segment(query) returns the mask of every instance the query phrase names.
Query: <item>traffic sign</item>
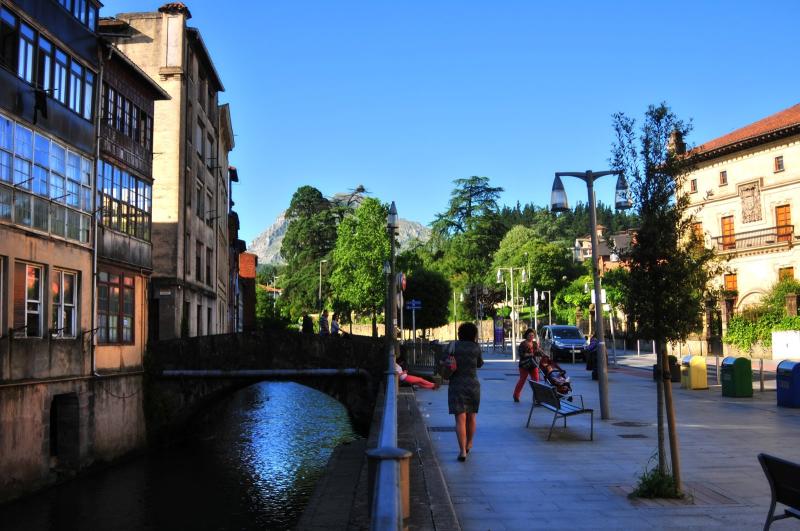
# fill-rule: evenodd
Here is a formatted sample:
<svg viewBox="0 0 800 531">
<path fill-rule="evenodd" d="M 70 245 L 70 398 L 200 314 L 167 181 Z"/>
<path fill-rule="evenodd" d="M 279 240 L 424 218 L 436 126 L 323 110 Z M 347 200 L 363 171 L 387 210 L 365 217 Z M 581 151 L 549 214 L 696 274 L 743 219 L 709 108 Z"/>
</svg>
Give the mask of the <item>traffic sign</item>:
<svg viewBox="0 0 800 531">
<path fill-rule="evenodd" d="M 407 301 L 405 307 L 408 310 L 421 310 L 422 308 L 422 302 L 419 300 L 414 299 Z"/>
</svg>

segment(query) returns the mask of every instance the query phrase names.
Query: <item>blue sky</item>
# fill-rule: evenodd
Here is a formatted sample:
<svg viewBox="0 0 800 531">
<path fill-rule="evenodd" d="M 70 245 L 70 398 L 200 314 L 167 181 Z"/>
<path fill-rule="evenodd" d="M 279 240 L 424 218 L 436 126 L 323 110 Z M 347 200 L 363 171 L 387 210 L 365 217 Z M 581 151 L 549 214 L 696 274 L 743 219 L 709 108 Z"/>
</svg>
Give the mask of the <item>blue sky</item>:
<svg viewBox="0 0 800 531">
<path fill-rule="evenodd" d="M 800 70 L 798 66 L 800 1 L 692 1 L 654 2 L 434 0 L 418 1 L 199 0 L 185 2 L 193 14 L 190 24 L 199 28 L 226 88 L 219 101 L 230 102 L 237 145 L 230 158 L 239 169 L 240 182 L 232 193 L 243 225 L 239 236 L 249 242 L 273 221 L 300 185 L 310 184 L 328 195 L 362 185 L 383 201 L 395 200 L 400 216 L 427 224 L 446 207 L 454 178 L 482 175 L 505 189 L 501 202 L 547 204 L 554 171 L 606 170 L 612 140 L 611 115 L 619 110 L 640 118 L 648 104 L 666 101 L 681 118 L 692 119 L 695 127 L 689 143 L 702 143 L 799 102 Z M 153 11 L 162 3 L 139 0 L 106 0 L 102 16 L 128 11 Z M 571 204 L 586 198 L 585 185 L 574 179 L 564 180 Z M 609 177 L 597 190 L 598 201 L 612 202 L 614 180 Z"/>
</svg>

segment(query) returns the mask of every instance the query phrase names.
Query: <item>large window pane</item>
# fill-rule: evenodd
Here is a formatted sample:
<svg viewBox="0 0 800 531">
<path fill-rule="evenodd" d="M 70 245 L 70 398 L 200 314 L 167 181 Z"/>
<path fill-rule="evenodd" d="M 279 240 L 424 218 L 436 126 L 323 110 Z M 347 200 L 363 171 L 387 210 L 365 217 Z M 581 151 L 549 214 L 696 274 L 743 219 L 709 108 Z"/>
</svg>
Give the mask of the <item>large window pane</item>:
<svg viewBox="0 0 800 531">
<path fill-rule="evenodd" d="M 94 75 L 87 70 L 85 73 L 84 88 L 84 98 L 82 116 L 88 120 L 92 120 L 92 114 L 94 91 Z"/>
<path fill-rule="evenodd" d="M 66 171 L 66 150 L 61 146 L 56 143 L 51 143 L 51 166 L 52 170 L 61 174 L 61 175 L 65 175 Z"/>
<path fill-rule="evenodd" d="M 50 142 L 48 138 L 36 133 L 35 138 L 34 161 L 37 165 L 47 168 L 49 168 L 50 163 L 49 158 L 49 152 Z"/>
<path fill-rule="evenodd" d="M 59 236 L 64 237 L 66 233 L 66 207 L 55 205 L 52 208 L 52 216 L 50 226 L 51 233 Z"/>
<path fill-rule="evenodd" d="M 4 8 L 0 8 L 0 63 L 12 71 L 16 71 L 17 55 L 17 47 L 16 26 L 17 18 L 8 10 Z"/>
<path fill-rule="evenodd" d="M 26 159 L 31 160 L 33 157 L 33 132 L 19 124 L 16 124 L 15 135 L 15 154 Z"/>
<path fill-rule="evenodd" d="M 13 159 L 11 154 L 7 152 L 0 150 L 0 180 L 10 182 L 12 177 L 12 169 L 13 165 L 12 161 Z"/>
<path fill-rule="evenodd" d="M 18 76 L 29 83 L 33 83 L 34 61 L 34 51 L 35 35 L 33 29 L 25 23 L 20 23 L 20 30 L 17 71 Z"/>
<path fill-rule="evenodd" d="M 0 186 L 0 218 L 7 221 L 11 221 L 12 217 L 12 192 L 10 188 L 4 186 Z"/>
<path fill-rule="evenodd" d="M 80 113 L 81 111 L 83 76 L 83 67 L 72 59 L 70 67 L 69 96 L 69 107 L 74 111 Z"/>
<path fill-rule="evenodd" d="M 11 151 L 13 151 L 13 132 L 14 122 L 0 115 L 0 149 Z"/>
<path fill-rule="evenodd" d="M 52 81 L 51 74 L 52 64 L 53 46 L 48 40 L 41 36 L 39 36 L 38 42 L 37 75 L 37 85 L 44 90 L 48 90 L 52 88 Z"/>
<path fill-rule="evenodd" d="M 53 78 L 55 92 L 54 93 L 56 99 L 62 103 L 67 103 L 67 55 L 62 51 L 57 49 L 55 53 L 54 73 Z"/>
<path fill-rule="evenodd" d="M 39 195 L 48 196 L 48 181 L 49 173 L 47 169 L 38 165 L 34 165 L 33 172 L 32 191 Z"/>
</svg>

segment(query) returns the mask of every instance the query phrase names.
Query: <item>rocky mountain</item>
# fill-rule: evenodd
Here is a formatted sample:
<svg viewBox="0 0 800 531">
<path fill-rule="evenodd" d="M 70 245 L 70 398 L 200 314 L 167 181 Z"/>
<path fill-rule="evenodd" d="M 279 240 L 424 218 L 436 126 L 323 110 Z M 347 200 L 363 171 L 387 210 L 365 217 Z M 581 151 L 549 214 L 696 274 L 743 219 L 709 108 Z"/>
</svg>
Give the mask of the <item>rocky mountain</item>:
<svg viewBox="0 0 800 531">
<path fill-rule="evenodd" d="M 280 254 L 280 249 L 288 224 L 284 210 L 276 219 L 273 224 L 255 238 L 248 247 L 248 251 L 257 254 L 259 264 L 285 264 Z M 401 251 L 414 240 L 427 241 L 430 237 L 430 229 L 417 222 L 407 220 L 399 218 L 398 240 Z"/>
</svg>

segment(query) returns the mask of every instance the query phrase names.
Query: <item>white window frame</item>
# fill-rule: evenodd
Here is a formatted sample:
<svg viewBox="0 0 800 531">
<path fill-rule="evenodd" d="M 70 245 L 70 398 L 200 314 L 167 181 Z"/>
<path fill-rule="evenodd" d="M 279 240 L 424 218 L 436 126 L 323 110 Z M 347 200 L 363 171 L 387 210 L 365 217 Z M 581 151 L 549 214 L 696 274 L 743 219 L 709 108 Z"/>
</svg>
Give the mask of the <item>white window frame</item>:
<svg viewBox="0 0 800 531">
<path fill-rule="evenodd" d="M 78 276 L 76 272 L 55 268 L 52 271 L 52 279 L 51 284 L 58 282 L 59 295 L 61 295 L 60 299 L 57 303 L 55 294 L 51 293 L 51 306 L 58 312 L 55 316 L 54 322 L 51 322 L 51 336 L 54 338 L 75 338 L 77 334 L 78 294 L 79 290 L 78 281 Z M 64 280 L 65 276 L 70 276 L 73 278 L 72 301 L 65 300 L 64 295 L 65 291 L 64 286 Z M 72 333 L 68 335 L 63 332 L 66 328 L 65 316 L 67 307 L 72 309 L 71 324 Z"/>
<path fill-rule="evenodd" d="M 15 330 L 15 336 L 23 338 L 42 338 L 43 312 L 43 285 L 45 281 L 44 276 L 44 268 L 40 265 L 33 264 L 26 262 L 16 262 L 25 265 L 25 276 L 21 279 L 15 278 L 15 283 L 19 281 L 23 282 L 25 286 L 24 309 L 25 315 L 24 328 L 21 330 Z M 28 298 L 28 291 L 27 287 L 28 271 L 30 267 L 39 271 L 39 296 L 38 300 Z M 39 328 L 34 335 L 28 335 L 28 318 L 29 314 L 38 314 L 39 316 Z M 38 304 L 38 311 L 33 312 L 29 311 L 30 304 Z"/>
</svg>

